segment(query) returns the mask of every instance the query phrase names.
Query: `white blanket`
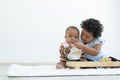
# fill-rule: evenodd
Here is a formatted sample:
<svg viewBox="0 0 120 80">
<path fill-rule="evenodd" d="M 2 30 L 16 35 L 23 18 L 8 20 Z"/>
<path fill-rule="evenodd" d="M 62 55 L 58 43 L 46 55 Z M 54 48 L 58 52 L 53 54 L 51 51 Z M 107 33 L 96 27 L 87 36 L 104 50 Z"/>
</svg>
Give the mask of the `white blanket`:
<svg viewBox="0 0 120 80">
<path fill-rule="evenodd" d="M 56 69 L 55 66 L 39 65 L 41 66 L 26 66 L 13 64 L 13 65 L 10 66 L 7 73 L 8 76 L 22 77 L 25 76 L 80 76 L 85 75 L 83 76 L 88 75 L 120 75 L 120 68 L 106 69 L 101 68 L 95 69 Z"/>
</svg>

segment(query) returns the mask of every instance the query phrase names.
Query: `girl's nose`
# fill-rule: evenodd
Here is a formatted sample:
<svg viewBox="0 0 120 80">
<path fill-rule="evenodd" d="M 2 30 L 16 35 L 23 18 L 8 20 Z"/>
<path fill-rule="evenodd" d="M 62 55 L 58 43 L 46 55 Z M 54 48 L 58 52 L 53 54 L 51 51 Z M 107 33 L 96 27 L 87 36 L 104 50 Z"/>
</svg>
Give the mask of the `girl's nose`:
<svg viewBox="0 0 120 80">
<path fill-rule="evenodd" d="M 83 35 L 82 39 L 85 41 L 86 39 Z"/>
</svg>

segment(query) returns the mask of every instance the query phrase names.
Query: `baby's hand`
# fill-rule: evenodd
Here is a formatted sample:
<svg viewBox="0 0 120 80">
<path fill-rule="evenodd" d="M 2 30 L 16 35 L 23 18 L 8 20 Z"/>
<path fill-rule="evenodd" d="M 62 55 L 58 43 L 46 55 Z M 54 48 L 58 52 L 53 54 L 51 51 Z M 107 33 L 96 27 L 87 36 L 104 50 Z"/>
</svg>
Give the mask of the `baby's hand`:
<svg viewBox="0 0 120 80">
<path fill-rule="evenodd" d="M 65 55 L 69 53 L 71 48 L 69 44 L 65 41 L 66 42 L 62 42 L 61 44 L 60 51 L 61 55 Z M 66 54 L 64 54 L 65 51 Z"/>
<path fill-rule="evenodd" d="M 65 42 L 62 43 L 62 44 L 64 48 L 68 48 L 69 47 L 69 43 Z"/>
<path fill-rule="evenodd" d="M 61 56 L 64 56 L 65 55 L 64 52 L 65 49 L 63 45 L 61 44 L 59 51 L 60 51 Z"/>
</svg>

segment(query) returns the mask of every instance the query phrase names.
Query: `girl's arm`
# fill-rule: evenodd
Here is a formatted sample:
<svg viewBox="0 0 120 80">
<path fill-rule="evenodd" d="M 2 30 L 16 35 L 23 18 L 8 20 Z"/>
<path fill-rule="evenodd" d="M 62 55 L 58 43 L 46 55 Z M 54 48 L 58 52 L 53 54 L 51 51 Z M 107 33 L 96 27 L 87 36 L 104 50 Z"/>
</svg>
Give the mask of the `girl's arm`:
<svg viewBox="0 0 120 80">
<path fill-rule="evenodd" d="M 85 45 L 81 43 L 75 42 L 74 41 L 74 45 L 78 48 L 81 49 L 89 54 L 89 55 L 96 56 L 98 55 L 101 49 L 102 45 L 102 43 L 98 44 L 94 45 L 96 46 L 90 47 Z"/>
</svg>

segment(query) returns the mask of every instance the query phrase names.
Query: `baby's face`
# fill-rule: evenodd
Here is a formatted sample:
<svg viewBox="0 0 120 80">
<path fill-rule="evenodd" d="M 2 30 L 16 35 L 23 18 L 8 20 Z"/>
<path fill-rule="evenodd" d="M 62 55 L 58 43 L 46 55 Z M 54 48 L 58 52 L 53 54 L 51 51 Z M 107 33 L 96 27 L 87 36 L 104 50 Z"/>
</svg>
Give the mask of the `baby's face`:
<svg viewBox="0 0 120 80">
<path fill-rule="evenodd" d="M 84 43 L 88 43 L 94 40 L 95 39 L 92 34 L 91 32 L 87 32 L 84 28 L 81 33 L 81 38 L 83 42 Z"/>
<path fill-rule="evenodd" d="M 65 36 L 67 42 L 70 43 L 78 41 L 79 36 L 79 32 L 75 29 L 71 29 L 71 27 L 67 32 Z"/>
</svg>

